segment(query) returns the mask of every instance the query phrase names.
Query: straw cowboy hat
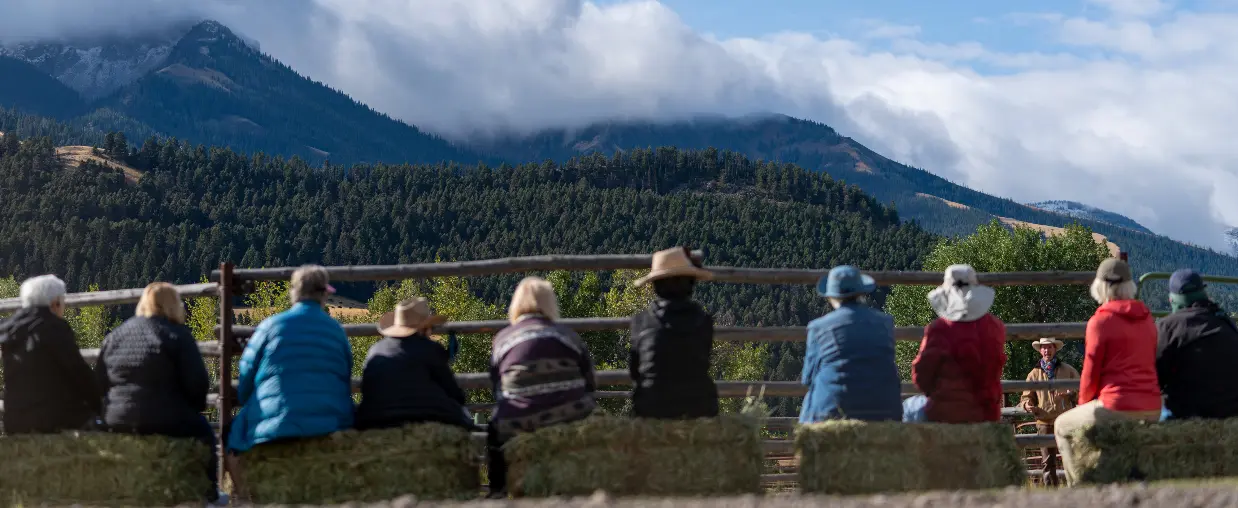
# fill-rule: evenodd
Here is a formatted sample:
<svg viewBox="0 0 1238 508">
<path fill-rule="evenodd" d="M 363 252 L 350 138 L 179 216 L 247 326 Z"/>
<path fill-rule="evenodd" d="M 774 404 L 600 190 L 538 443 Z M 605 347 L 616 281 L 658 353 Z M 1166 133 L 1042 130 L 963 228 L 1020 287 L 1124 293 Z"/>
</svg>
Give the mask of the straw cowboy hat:
<svg viewBox="0 0 1238 508">
<path fill-rule="evenodd" d="M 656 252 L 653 256 L 651 272 L 646 276 L 633 282 L 633 286 L 640 287 L 651 281 L 673 277 L 684 276 L 690 277 L 700 280 L 710 280 L 714 277 L 711 272 L 699 267 L 689 258 L 687 249 L 678 247 Z"/>
<path fill-rule="evenodd" d="M 1052 338 L 1041 338 L 1032 342 L 1032 347 L 1038 350 L 1040 346 L 1047 345 L 1054 345 L 1055 351 L 1060 349 L 1064 346 L 1064 342 L 1058 339 Z"/>
<path fill-rule="evenodd" d="M 386 313 L 381 317 L 378 325 L 380 334 L 389 337 L 405 337 L 413 334 L 422 329 L 444 323 L 446 318 L 434 313 L 425 298 L 418 297 L 399 302 L 394 311 Z"/>
</svg>

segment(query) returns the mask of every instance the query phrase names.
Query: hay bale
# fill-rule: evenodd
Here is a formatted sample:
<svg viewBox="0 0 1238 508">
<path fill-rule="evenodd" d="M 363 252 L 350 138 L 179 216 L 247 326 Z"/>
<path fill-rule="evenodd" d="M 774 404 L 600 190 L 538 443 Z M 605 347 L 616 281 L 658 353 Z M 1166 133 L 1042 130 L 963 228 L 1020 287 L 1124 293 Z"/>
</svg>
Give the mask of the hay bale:
<svg viewBox="0 0 1238 508">
<path fill-rule="evenodd" d="M 1025 466 L 1009 426 L 997 423 L 973 424 L 906 423 L 898 422 L 868 422 L 841 420 L 799 426 L 795 436 L 795 445 L 799 459 L 800 486 L 804 492 L 851 495 L 890 492 L 997 488 L 1023 485 L 1026 480 Z"/>
<path fill-rule="evenodd" d="M 508 465 L 508 488 L 514 496 L 590 495 L 599 489 L 618 496 L 646 495 L 669 496 L 718 495 L 761 492 L 760 478 L 763 462 L 759 424 L 756 419 L 739 415 L 682 421 L 641 419 L 596 415 L 577 422 L 549 427 L 515 437 L 503 447 Z"/>
<path fill-rule="evenodd" d="M 1136 480 L 1154 480 L 1187 479 L 1238 476 L 1238 419 L 1223 420 L 1193 420 L 1153 423 L 1138 421 L 1103 422 L 1068 435 L 1074 454 L 1071 475 L 1081 483 L 1112 483 Z"/>
<path fill-rule="evenodd" d="M 262 504 L 329 504 L 384 501 L 407 495 L 425 499 L 455 499 L 475 497 L 480 489 L 477 457 L 481 450 L 471 444 L 469 432 L 460 427 L 434 423 L 424 423 L 397 428 L 365 431 L 347 430 L 320 438 L 256 446 L 242 456 L 245 482 L 252 502 Z"/>
<path fill-rule="evenodd" d="M 210 449 L 196 440 L 91 432 L 53 435 L 21 435 L 0 437 L 0 501 L 13 505 L 24 504 L 43 505 L 168 506 L 186 503 L 201 503 L 210 486 L 206 476 L 206 467 Z"/>
</svg>

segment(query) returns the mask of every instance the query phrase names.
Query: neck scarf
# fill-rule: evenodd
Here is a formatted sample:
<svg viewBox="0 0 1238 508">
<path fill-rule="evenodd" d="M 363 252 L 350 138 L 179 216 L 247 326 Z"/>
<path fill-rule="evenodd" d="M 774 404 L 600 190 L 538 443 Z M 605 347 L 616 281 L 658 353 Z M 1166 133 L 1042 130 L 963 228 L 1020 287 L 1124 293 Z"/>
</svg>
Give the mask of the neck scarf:
<svg viewBox="0 0 1238 508">
<path fill-rule="evenodd" d="M 1055 369 L 1058 363 L 1058 359 L 1055 357 L 1051 360 L 1047 361 L 1042 358 L 1039 361 L 1039 367 L 1046 373 L 1047 379 L 1051 380 L 1055 378 Z"/>
</svg>

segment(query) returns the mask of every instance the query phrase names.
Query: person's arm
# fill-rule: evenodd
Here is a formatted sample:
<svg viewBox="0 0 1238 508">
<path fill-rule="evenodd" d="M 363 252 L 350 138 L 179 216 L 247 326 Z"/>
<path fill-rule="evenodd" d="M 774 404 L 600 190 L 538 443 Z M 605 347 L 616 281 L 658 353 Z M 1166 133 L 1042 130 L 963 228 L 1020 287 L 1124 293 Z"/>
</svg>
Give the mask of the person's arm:
<svg viewBox="0 0 1238 508">
<path fill-rule="evenodd" d="M 435 343 L 429 343 L 435 357 L 431 359 L 429 367 L 431 378 L 440 386 L 451 399 L 462 405 L 467 401 L 466 395 L 459 385 L 449 365 L 449 354 L 445 348 Z"/>
<path fill-rule="evenodd" d="M 106 335 L 101 344 L 99 352 L 94 368 L 94 373 L 95 385 L 104 398 L 110 389 L 110 377 L 108 372 L 106 358 L 111 348 L 110 344 L 114 342 L 113 337 L 114 332 Z"/>
<path fill-rule="evenodd" d="M 197 344 L 188 328 L 182 325 L 177 325 L 172 328 L 176 350 L 173 359 L 176 371 L 180 374 L 181 391 L 190 407 L 199 413 L 206 410 L 206 397 L 210 389 L 210 377 Z"/>
<path fill-rule="evenodd" d="M 1038 402 L 1035 390 L 1027 390 L 1022 393 L 1019 405 L 1025 410 L 1030 412 L 1032 407 L 1038 407 Z M 1025 381 L 1032 381 L 1036 371 L 1035 367 L 1026 377 Z"/>
<path fill-rule="evenodd" d="M 824 327 L 816 326 L 809 326 L 807 332 L 807 339 L 800 381 L 802 385 L 811 386 L 821 360 L 821 350 L 828 334 Z"/>
<path fill-rule="evenodd" d="M 641 332 L 644 328 L 644 313 L 643 311 L 633 316 L 630 325 L 630 346 L 628 358 L 628 367 L 629 373 L 633 386 L 639 386 L 641 382 L 639 363 L 640 361 L 639 348 Z"/>
<path fill-rule="evenodd" d="M 930 324 L 926 329 L 921 344 L 920 350 L 912 364 L 912 382 L 926 395 L 930 396 L 935 390 L 939 370 L 944 357 L 941 344 Z"/>
<path fill-rule="evenodd" d="M 62 320 L 53 320 L 48 328 L 49 332 L 47 336 L 41 337 L 45 347 L 61 369 L 61 376 L 72 387 L 76 390 L 80 401 L 96 415 L 102 413 L 102 394 L 97 383 L 96 373 L 85 360 L 77 346 L 75 333 L 67 322 Z"/>
<path fill-rule="evenodd" d="M 1078 400 L 1079 405 L 1089 403 L 1097 398 L 1101 387 L 1100 370 L 1099 362 L 1103 361 L 1103 339 L 1099 319 L 1094 318 L 1088 321 L 1085 333 L 1085 354 L 1080 381 L 1080 388 Z"/>
<path fill-rule="evenodd" d="M 244 406 L 252 395 L 257 374 L 265 354 L 265 343 L 270 332 L 270 327 L 264 327 L 260 324 L 247 343 L 238 365 L 238 376 L 237 397 L 239 406 Z"/>
<path fill-rule="evenodd" d="M 580 343 L 582 360 L 581 367 L 581 372 L 585 380 L 586 385 L 585 387 L 586 391 L 592 393 L 596 391 L 595 368 L 591 354 L 584 342 L 579 337 L 575 337 L 578 344 Z M 575 334 L 573 331 L 564 329 L 565 332 Z"/>
<path fill-rule="evenodd" d="M 1167 386 L 1172 386 L 1177 369 L 1178 342 L 1174 335 L 1174 331 L 1164 319 L 1157 323 L 1158 333 L 1158 344 L 1155 365 L 1160 389 L 1163 393 Z"/>
</svg>

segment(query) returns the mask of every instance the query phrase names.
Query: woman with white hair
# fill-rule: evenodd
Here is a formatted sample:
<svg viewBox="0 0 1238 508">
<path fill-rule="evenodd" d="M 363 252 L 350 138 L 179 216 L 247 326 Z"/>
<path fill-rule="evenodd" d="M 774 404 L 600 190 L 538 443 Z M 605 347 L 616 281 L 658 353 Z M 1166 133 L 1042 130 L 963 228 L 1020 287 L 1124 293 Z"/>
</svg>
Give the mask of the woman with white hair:
<svg viewBox="0 0 1238 508">
<path fill-rule="evenodd" d="M 95 370 L 99 386 L 105 392 L 103 421 L 112 432 L 194 439 L 210 448 L 211 452 L 203 458 L 211 485 L 206 494 L 206 501 L 211 504 L 226 504 L 227 498 L 218 490 L 216 442 L 214 431 L 203 414 L 206 409 L 206 397 L 210 387 L 210 379 L 197 344 L 185 323 L 186 315 L 183 303 L 174 286 L 164 282 L 155 282 L 146 287 L 138 303 L 134 316 L 109 333 L 102 343 Z"/>
<path fill-rule="evenodd" d="M 590 415 L 595 408 L 593 393 L 595 389 L 594 369 L 591 356 L 585 344 L 575 332 L 554 322 L 560 317 L 555 291 L 549 282 L 537 277 L 527 277 L 516 287 L 508 312 L 510 324 L 493 338 L 490 374 L 496 404 L 487 429 L 489 485 L 492 497 L 506 495 L 506 466 L 501 446 L 518 433 L 529 432 L 548 426 L 580 420 Z"/>
<path fill-rule="evenodd" d="M 89 364 L 82 357 L 72 328 L 64 318 L 66 285 L 54 275 L 43 275 L 28 279 L 22 283 L 20 290 L 21 309 L 0 325 L 0 350 L 2 354 L 4 381 L 4 429 L 7 434 L 55 433 L 86 428 L 94 424 L 100 411 L 101 397 Z"/>
<path fill-rule="evenodd" d="M 957 264 L 947 267 L 942 285 L 929 292 L 928 299 L 936 317 L 925 329 L 920 351 L 912 365 L 912 381 L 925 395 L 908 399 L 905 403 L 905 420 L 950 423 L 974 423 L 999 421 L 1002 402 L 1001 376 L 1007 357 L 1005 350 L 1005 325 L 989 312 L 995 298 L 994 289 L 979 284 L 975 270 L 970 265 Z"/>
<path fill-rule="evenodd" d="M 1158 330 L 1149 309 L 1136 298 L 1137 289 L 1129 264 L 1111 257 L 1100 264 L 1090 289 L 1091 295 L 1100 305 L 1087 324 L 1085 335 L 1085 354 L 1081 376 L 1078 406 L 1060 415 L 1055 422 L 1055 437 L 1067 476 L 1067 483 L 1074 484 L 1080 479 L 1075 476 L 1072 444 L 1078 432 L 1099 422 L 1128 419 L 1155 421 L 1160 419 L 1162 402 L 1156 369 Z"/>
</svg>

